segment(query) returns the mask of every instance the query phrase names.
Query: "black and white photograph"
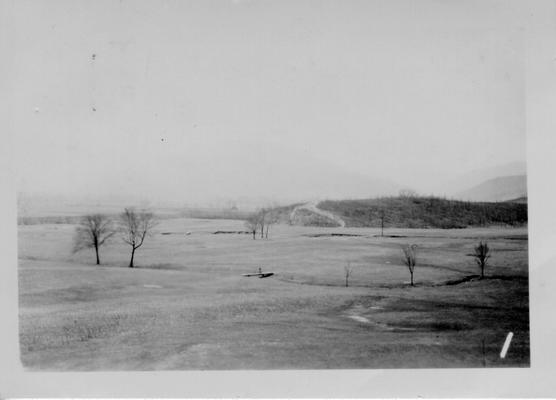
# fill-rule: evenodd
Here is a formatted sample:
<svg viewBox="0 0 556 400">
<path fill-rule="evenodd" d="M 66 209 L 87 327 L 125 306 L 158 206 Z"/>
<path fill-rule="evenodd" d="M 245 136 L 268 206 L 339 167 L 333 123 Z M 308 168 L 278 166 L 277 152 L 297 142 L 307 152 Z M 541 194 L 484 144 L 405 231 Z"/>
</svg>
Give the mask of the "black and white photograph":
<svg viewBox="0 0 556 400">
<path fill-rule="evenodd" d="M 25 373 L 53 372 L 221 371 L 490 369 L 528 370 L 532 367 L 530 258 L 528 120 L 526 75 L 528 66 L 527 5 L 519 1 L 239 0 L 79 0 L 23 0 L 9 3 L 11 50 L 10 65 L 11 176 L 15 189 L 17 262 L 11 267 L 17 277 L 17 355 Z"/>
</svg>

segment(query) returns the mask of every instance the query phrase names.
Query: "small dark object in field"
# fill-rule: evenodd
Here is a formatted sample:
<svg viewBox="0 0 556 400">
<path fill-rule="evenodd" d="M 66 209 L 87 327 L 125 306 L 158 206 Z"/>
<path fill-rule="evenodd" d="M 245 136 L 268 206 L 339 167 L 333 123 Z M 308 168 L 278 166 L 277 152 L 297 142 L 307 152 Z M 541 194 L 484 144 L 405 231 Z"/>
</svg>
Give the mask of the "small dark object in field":
<svg viewBox="0 0 556 400">
<path fill-rule="evenodd" d="M 397 238 L 405 238 L 408 236 L 400 235 L 374 235 L 374 237 L 380 237 Z"/>
<path fill-rule="evenodd" d="M 500 239 L 507 240 L 528 240 L 528 235 L 515 235 L 517 236 L 504 237 L 500 237 Z"/>
<path fill-rule="evenodd" d="M 364 235 L 356 234 L 336 233 L 322 233 L 320 234 L 312 234 L 304 235 L 304 236 L 317 238 L 318 237 L 360 237 Z"/>
<path fill-rule="evenodd" d="M 242 274 L 242 276 L 246 277 L 250 277 L 257 276 L 260 278 L 264 278 L 275 275 L 274 274 L 274 272 L 262 272 L 262 268 L 259 268 L 257 273 L 252 273 Z"/>
<path fill-rule="evenodd" d="M 481 277 L 478 275 L 470 275 L 459 279 L 447 281 L 446 280 L 445 285 L 451 286 L 449 285 L 457 285 L 462 283 L 469 282 L 476 279 L 478 279 Z"/>
<path fill-rule="evenodd" d="M 432 322 L 424 321 L 403 321 L 405 322 L 393 323 L 387 324 L 391 327 L 411 331 L 422 331 L 435 332 L 456 331 L 460 331 L 472 329 L 469 325 L 458 321 L 436 321 Z"/>
</svg>

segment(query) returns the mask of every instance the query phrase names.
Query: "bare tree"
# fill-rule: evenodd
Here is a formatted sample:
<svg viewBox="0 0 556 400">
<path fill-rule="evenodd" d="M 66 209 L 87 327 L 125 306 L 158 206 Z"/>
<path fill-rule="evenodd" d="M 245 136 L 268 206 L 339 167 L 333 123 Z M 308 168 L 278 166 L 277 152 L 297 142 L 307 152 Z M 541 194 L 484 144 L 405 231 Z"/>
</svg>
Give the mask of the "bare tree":
<svg viewBox="0 0 556 400">
<path fill-rule="evenodd" d="M 100 265 L 99 249 L 115 232 L 112 222 L 106 215 L 100 214 L 84 215 L 79 222 L 79 224 L 75 231 L 73 253 L 75 253 L 83 249 L 92 248 L 95 250 L 96 258 L 96 264 Z"/>
<path fill-rule="evenodd" d="M 407 199 L 418 197 L 418 196 L 417 192 L 411 189 L 405 188 L 407 189 L 401 189 L 399 192 L 399 197 Z"/>
<path fill-rule="evenodd" d="M 416 251 L 417 245 L 413 244 L 411 245 L 407 245 L 402 248 L 404 255 L 404 261 L 410 272 L 411 278 L 411 286 L 414 286 L 414 270 L 416 263 Z"/>
<path fill-rule="evenodd" d="M 132 247 L 131 257 L 129 265 L 130 269 L 134 267 L 134 257 L 135 251 L 143 245 L 145 239 L 149 234 L 151 230 L 155 225 L 154 213 L 144 211 L 137 211 L 133 208 L 126 208 L 120 216 L 121 228 L 122 229 L 123 241 Z"/>
<path fill-rule="evenodd" d="M 270 226 L 274 224 L 276 221 L 276 219 L 274 215 L 273 214 L 269 214 L 267 217 L 265 224 L 265 239 L 268 239 L 269 232 Z"/>
<path fill-rule="evenodd" d="M 269 210 L 264 208 L 263 208 L 261 209 L 260 209 L 257 216 L 258 218 L 258 223 L 260 227 L 260 238 L 263 239 L 264 237 L 265 225 L 267 222 L 267 215 L 269 214 Z"/>
<path fill-rule="evenodd" d="M 351 263 L 348 261 L 344 267 L 345 283 L 345 287 L 348 287 L 349 285 L 349 278 L 352 274 L 353 272 L 353 268 L 351 267 Z"/>
<path fill-rule="evenodd" d="M 484 277 L 484 270 L 486 266 L 487 261 L 490 257 L 491 251 L 486 241 L 480 241 L 478 245 L 474 248 L 475 252 L 473 255 L 481 271 L 481 279 L 485 278 Z"/>
<path fill-rule="evenodd" d="M 265 215 L 265 238 L 268 239 L 269 232 L 270 226 L 278 222 L 278 215 L 270 209 Z"/>
<path fill-rule="evenodd" d="M 256 239 L 256 235 L 259 225 L 259 215 L 257 214 L 251 214 L 245 221 L 245 227 L 252 233 L 254 241 Z"/>
</svg>

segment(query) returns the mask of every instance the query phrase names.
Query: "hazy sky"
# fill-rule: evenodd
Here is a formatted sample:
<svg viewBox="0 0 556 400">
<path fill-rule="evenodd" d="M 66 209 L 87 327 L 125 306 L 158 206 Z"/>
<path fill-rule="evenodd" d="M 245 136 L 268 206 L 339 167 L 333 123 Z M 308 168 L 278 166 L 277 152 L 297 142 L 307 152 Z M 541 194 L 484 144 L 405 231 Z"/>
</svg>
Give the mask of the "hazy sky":
<svg viewBox="0 0 556 400">
<path fill-rule="evenodd" d="M 218 162 L 225 156 L 250 169 L 250 158 L 262 163 L 300 153 L 307 163 L 329 163 L 346 171 L 386 179 L 427 191 L 439 181 L 470 170 L 525 159 L 525 119 L 523 13 L 516 1 L 270 1 L 248 0 L 205 1 L 47 0 L 14 2 L 15 26 L 14 124 L 16 135 L 19 190 L 52 193 L 117 193 L 117 182 L 132 179 L 147 193 L 154 178 L 161 185 L 173 185 L 172 176 L 183 172 L 184 165 L 199 183 L 207 173 L 215 175 L 227 168 Z M 263 148 L 265 157 L 254 158 Z"/>
</svg>

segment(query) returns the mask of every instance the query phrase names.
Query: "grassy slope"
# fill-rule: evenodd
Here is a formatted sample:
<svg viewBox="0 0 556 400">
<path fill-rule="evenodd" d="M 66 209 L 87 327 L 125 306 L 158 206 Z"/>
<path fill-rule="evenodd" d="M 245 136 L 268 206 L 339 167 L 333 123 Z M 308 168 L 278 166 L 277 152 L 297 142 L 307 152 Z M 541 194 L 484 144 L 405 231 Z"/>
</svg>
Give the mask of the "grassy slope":
<svg viewBox="0 0 556 400">
<path fill-rule="evenodd" d="M 359 200 L 324 201 L 318 204 L 319 208 L 332 212 L 339 216 L 346 222 L 347 226 L 367 226 L 376 227 L 381 225 L 380 213 L 384 211 L 386 225 L 390 227 L 425 228 L 463 228 L 471 226 L 485 226 L 505 224 L 514 225 L 522 225 L 527 223 L 527 204 L 507 203 L 478 203 L 449 200 L 431 197 L 416 197 L 412 198 L 394 197 Z"/>
<path fill-rule="evenodd" d="M 392 234 L 412 236 L 405 238 L 376 238 L 377 229 L 347 229 L 354 237 L 311 237 L 316 233 L 332 233 L 336 230 L 274 225 L 270 240 L 251 240 L 248 235 L 212 235 L 213 230 L 241 230 L 241 221 L 209 221 L 178 219 L 162 221 L 155 234 L 137 254 L 138 270 L 126 269 L 128 249 L 117 242 L 106 247 L 101 255 L 107 266 L 94 267 L 92 252 L 70 255 L 72 225 L 20 226 L 20 311 L 22 360 L 25 366 L 34 369 L 168 369 L 433 367 L 528 365 L 527 229 L 418 230 L 391 230 Z M 495 252 L 488 273 L 508 279 L 490 279 L 447 286 L 442 283 L 478 272 L 467 255 L 478 238 L 488 238 Z M 407 288 L 408 272 L 400 262 L 400 244 L 410 241 L 419 244 L 419 261 L 416 271 L 417 288 Z M 507 331 L 514 331 L 514 342 L 505 361 L 497 357 Z M 279 275 L 265 279 L 241 277 L 241 273 L 253 271 L 260 266 Z M 355 269 L 348 288 L 343 287 L 343 266 L 348 259 Z M 368 322 L 360 322 L 351 317 L 367 318 Z"/>
</svg>

